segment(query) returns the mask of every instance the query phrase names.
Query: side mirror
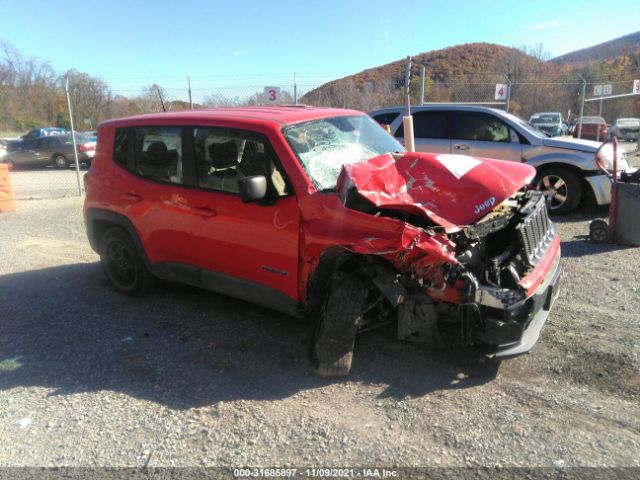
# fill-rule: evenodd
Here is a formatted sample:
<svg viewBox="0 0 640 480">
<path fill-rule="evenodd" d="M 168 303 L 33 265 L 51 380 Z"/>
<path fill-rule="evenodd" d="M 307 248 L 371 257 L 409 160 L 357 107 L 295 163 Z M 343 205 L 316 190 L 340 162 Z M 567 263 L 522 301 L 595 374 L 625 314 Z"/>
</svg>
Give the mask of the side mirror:
<svg viewBox="0 0 640 480">
<path fill-rule="evenodd" d="M 267 188 L 267 181 L 265 176 L 261 175 L 249 176 L 238 178 L 238 185 L 242 201 L 245 203 L 261 200 L 266 196 Z"/>
</svg>

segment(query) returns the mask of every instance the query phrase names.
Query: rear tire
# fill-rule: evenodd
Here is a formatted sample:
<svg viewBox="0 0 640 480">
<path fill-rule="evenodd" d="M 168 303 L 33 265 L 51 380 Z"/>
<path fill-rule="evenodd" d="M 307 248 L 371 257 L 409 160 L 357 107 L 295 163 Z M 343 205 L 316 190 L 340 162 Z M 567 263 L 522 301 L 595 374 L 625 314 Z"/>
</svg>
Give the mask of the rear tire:
<svg viewBox="0 0 640 480">
<path fill-rule="evenodd" d="M 322 377 L 326 378 L 346 376 L 351 370 L 355 340 L 365 306 L 368 292 L 366 284 L 360 279 L 347 273 L 338 271 L 334 273 L 323 310 L 316 323 L 312 340 L 312 358 L 317 374 Z"/>
<path fill-rule="evenodd" d="M 550 213 L 557 214 L 564 214 L 575 210 L 580 203 L 583 193 L 583 186 L 580 179 L 574 172 L 569 169 L 560 167 L 553 167 L 541 171 L 534 181 L 537 189 L 544 192 Z"/>
<path fill-rule="evenodd" d="M 69 166 L 69 162 L 65 156 L 61 154 L 58 154 L 53 157 L 52 162 L 55 167 L 60 168 L 66 168 Z"/>
<path fill-rule="evenodd" d="M 118 227 L 112 227 L 103 234 L 99 242 L 99 249 L 102 269 L 105 275 L 115 290 L 122 294 L 133 296 L 140 296 L 149 291 L 152 286 L 153 278 L 138 253 L 128 233 Z"/>
</svg>

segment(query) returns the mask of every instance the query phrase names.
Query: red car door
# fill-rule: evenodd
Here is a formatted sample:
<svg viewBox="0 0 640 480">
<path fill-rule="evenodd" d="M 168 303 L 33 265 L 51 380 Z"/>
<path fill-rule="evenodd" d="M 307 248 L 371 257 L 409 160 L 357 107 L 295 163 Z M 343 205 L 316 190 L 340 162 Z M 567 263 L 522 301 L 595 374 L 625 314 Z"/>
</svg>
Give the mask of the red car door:
<svg viewBox="0 0 640 480">
<path fill-rule="evenodd" d="M 195 128 L 194 133 L 194 153 L 198 188 L 191 191 L 186 200 L 188 208 L 192 212 L 191 229 L 192 240 L 189 248 L 192 262 L 205 270 L 259 284 L 279 291 L 292 299 L 298 299 L 298 255 L 300 215 L 296 199 L 286 181 L 285 176 L 266 138 L 254 132 L 216 128 Z M 268 177 L 270 200 L 262 203 L 242 203 L 236 179 L 243 175 L 264 174 Z M 251 164 L 255 158 L 260 158 L 264 170 L 256 171 Z"/>
<path fill-rule="evenodd" d="M 185 187 L 182 163 L 184 156 L 182 137 L 184 129 L 172 127 L 141 127 L 128 131 L 123 129 L 116 133 L 116 161 L 130 171 L 121 170 L 119 174 L 123 178 L 115 178 L 111 184 L 115 190 L 114 195 L 124 214 L 132 220 L 150 262 L 154 264 L 164 263 L 183 264 L 187 263 L 191 257 L 189 247 L 191 236 L 190 212 L 186 205 L 186 198 L 192 189 Z M 118 156 L 118 150 L 124 151 L 122 160 Z M 129 150 L 128 142 L 133 143 L 133 147 Z M 118 146 L 118 142 L 122 142 L 123 146 Z"/>
</svg>

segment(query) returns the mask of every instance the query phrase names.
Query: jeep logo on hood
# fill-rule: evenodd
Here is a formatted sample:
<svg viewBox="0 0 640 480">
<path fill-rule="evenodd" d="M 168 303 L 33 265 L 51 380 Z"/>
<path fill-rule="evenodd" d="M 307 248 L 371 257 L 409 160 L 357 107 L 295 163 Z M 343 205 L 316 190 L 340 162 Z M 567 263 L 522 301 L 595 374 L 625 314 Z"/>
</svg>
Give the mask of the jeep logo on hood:
<svg viewBox="0 0 640 480">
<path fill-rule="evenodd" d="M 496 201 L 495 197 L 492 197 L 480 204 L 476 205 L 474 211 L 477 215 L 481 213 L 485 210 L 495 205 Z"/>
</svg>

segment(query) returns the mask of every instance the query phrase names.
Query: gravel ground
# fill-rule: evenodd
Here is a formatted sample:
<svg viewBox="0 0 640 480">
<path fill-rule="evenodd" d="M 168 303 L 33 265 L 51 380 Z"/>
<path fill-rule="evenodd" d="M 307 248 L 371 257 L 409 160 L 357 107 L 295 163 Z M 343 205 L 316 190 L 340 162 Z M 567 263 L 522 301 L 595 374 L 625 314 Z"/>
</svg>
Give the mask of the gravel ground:
<svg viewBox="0 0 640 480">
<path fill-rule="evenodd" d="M 595 246 L 585 238 L 591 218 L 607 215 L 606 209 L 589 208 L 556 220 L 563 240 L 563 291 L 533 353 L 499 364 L 481 360 L 475 353 L 436 351 L 422 345 L 397 342 L 384 332 L 373 332 L 358 338 L 352 375 L 336 382 L 314 377 L 307 360 L 306 325 L 249 304 L 188 287 L 164 285 L 146 297 L 133 299 L 118 295 L 108 286 L 85 237 L 79 197 L 19 202 L 17 211 L 0 217 L 0 466 L 275 466 L 401 465 L 414 466 L 640 466 L 640 274 L 640 249 L 613 245 Z"/>
</svg>

